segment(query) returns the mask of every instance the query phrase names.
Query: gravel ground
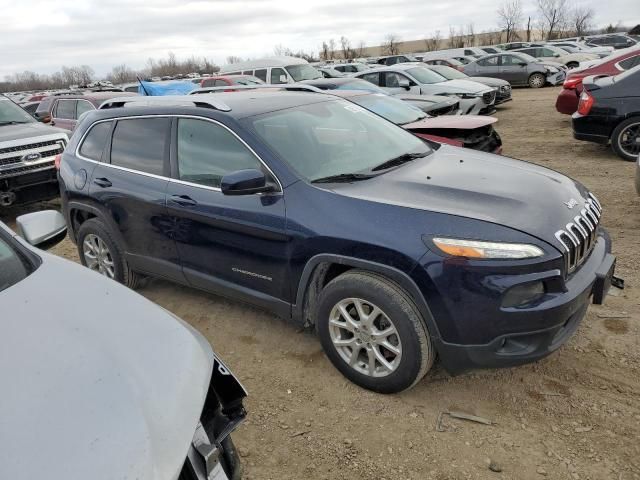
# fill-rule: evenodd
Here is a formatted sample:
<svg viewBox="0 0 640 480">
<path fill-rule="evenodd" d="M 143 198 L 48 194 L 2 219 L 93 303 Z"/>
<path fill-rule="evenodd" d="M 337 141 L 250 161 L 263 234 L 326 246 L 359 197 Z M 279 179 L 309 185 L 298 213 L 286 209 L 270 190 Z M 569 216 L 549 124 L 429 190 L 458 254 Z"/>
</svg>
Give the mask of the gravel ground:
<svg viewBox="0 0 640 480">
<path fill-rule="evenodd" d="M 640 202 L 632 186 L 633 164 L 621 161 L 605 147 L 573 140 L 569 117 L 558 114 L 553 107 L 559 88 L 539 90 L 516 89 L 513 101 L 499 109 L 497 128 L 504 140 L 505 154 L 556 169 L 584 183 L 597 195 L 604 207 L 604 224 L 611 232 L 618 261 L 618 275 L 626 279 L 627 289 L 617 296 L 608 296 L 605 306 L 592 306 L 575 336 L 555 354 L 535 364 L 506 370 L 482 371 L 452 378 L 437 366 L 414 389 L 398 395 L 384 396 L 365 391 L 349 383 L 330 365 L 314 335 L 261 311 L 208 294 L 155 280 L 139 292 L 185 319 L 202 332 L 247 387 L 249 418 L 234 436 L 244 461 L 247 479 L 485 479 L 640 479 L 640 413 L 639 292 Z M 441 432 L 435 428 L 442 411 L 461 411 L 492 420 L 491 426 L 443 416 Z M 76 248 L 67 239 L 52 251 L 77 261 Z M 10 223 L 25 209 L 7 211 L 2 219 Z"/>
</svg>

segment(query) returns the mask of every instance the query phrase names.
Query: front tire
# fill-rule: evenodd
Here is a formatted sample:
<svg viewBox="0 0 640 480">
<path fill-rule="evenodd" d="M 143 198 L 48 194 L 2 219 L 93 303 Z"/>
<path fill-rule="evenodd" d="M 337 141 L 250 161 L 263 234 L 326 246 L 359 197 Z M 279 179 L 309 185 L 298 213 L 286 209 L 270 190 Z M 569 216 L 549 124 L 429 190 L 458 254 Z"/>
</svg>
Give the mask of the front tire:
<svg viewBox="0 0 640 480">
<path fill-rule="evenodd" d="M 531 88 L 540 88 L 544 87 L 546 83 L 546 76 L 540 73 L 534 73 L 528 78 L 528 83 Z"/>
<path fill-rule="evenodd" d="M 435 354 L 429 334 L 418 310 L 406 293 L 398 286 L 379 275 L 360 270 L 352 270 L 332 280 L 320 293 L 316 313 L 316 324 L 323 349 L 334 366 L 347 378 L 361 387 L 380 393 L 395 393 L 408 389 L 417 383 L 433 365 Z"/>
<path fill-rule="evenodd" d="M 77 246 L 80 259 L 83 265 L 107 277 L 117 281 L 133 289 L 139 288 L 145 278 L 130 269 L 125 259 L 122 249 L 109 230 L 100 220 L 94 218 L 88 220 L 81 225 L 78 231 Z"/>
<path fill-rule="evenodd" d="M 616 154 L 626 161 L 636 161 L 640 152 L 640 117 L 634 117 L 626 120 L 620 123 L 614 130 L 611 136 L 611 145 Z"/>
</svg>

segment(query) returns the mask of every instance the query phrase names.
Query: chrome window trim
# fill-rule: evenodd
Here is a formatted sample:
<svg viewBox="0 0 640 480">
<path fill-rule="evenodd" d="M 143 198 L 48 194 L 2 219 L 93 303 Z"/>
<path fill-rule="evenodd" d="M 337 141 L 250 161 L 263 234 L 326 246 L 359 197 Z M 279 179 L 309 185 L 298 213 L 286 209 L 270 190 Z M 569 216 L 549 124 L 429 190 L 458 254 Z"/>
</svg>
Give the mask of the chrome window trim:
<svg viewBox="0 0 640 480">
<path fill-rule="evenodd" d="M 89 132 L 99 123 L 130 119 L 159 118 L 185 118 L 208 121 L 225 129 L 229 132 L 246 147 L 265 168 L 277 182 L 278 188 L 277 192 L 269 192 L 270 194 L 283 192 L 283 188 L 279 179 L 272 170 L 255 151 L 251 146 L 250 146 L 231 129 L 219 121 L 205 117 L 196 115 L 172 114 L 159 114 L 157 115 L 134 115 L 98 120 L 93 123 L 84 133 L 78 142 L 74 154 L 77 158 L 97 164 L 104 165 L 113 168 L 141 175 L 145 175 L 154 178 L 165 179 L 172 183 L 176 183 L 213 191 L 221 192 L 221 188 L 212 187 L 165 176 L 157 175 L 111 164 L 110 162 L 104 162 L 98 161 L 85 157 L 80 154 L 80 150 Z M 263 195 L 260 193 L 253 195 Z"/>
</svg>

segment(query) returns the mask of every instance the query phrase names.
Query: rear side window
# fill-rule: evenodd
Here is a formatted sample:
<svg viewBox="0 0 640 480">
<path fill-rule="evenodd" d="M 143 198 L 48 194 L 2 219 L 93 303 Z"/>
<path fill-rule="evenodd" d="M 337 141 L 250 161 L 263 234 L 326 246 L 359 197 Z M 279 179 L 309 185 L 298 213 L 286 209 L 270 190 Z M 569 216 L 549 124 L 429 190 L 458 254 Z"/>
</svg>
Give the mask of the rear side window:
<svg viewBox="0 0 640 480">
<path fill-rule="evenodd" d="M 271 71 L 271 77 L 270 75 L 271 80 L 270 84 L 276 84 L 287 83 L 286 80 L 283 83 L 280 79 L 281 75 L 286 77 L 286 73 L 284 69 L 280 68 L 272 68 Z"/>
<path fill-rule="evenodd" d="M 260 70 L 255 70 L 254 75 L 256 77 L 265 82 L 267 81 L 267 70 L 265 69 L 258 69 Z"/>
<path fill-rule="evenodd" d="M 204 79 L 206 80 L 202 80 L 201 85 L 202 88 L 211 87 L 215 86 L 214 85 L 214 82 L 218 82 L 213 79 Z"/>
<path fill-rule="evenodd" d="M 111 164 L 118 166 L 156 175 L 164 175 L 164 162 L 166 155 L 167 140 L 169 136 L 170 118 L 144 118 L 142 119 L 130 119 L 118 121 L 114 131 L 111 149 Z"/>
<path fill-rule="evenodd" d="M 76 100 L 59 100 L 56 107 L 55 118 L 64 119 L 75 119 Z"/>
<path fill-rule="evenodd" d="M 637 66 L 640 65 L 640 55 L 636 55 L 638 56 L 631 57 L 626 59 L 619 62 L 620 67 L 625 70 L 628 70 Z"/>
<path fill-rule="evenodd" d="M 79 151 L 80 155 L 86 158 L 97 161 L 101 161 L 103 152 L 108 140 L 112 125 L 112 122 L 104 122 L 96 124 L 91 127 L 82 144 Z"/>
<path fill-rule="evenodd" d="M 94 110 L 95 108 L 92 103 L 86 100 L 78 100 L 77 105 L 76 118 L 78 118 L 84 113 L 88 111 Z"/>
<path fill-rule="evenodd" d="M 477 61 L 477 64 L 481 66 L 494 67 L 498 65 L 499 58 L 497 55 L 496 57 L 492 57 L 481 59 Z"/>
<path fill-rule="evenodd" d="M 228 83 L 226 81 L 219 79 L 217 80 L 215 80 L 215 86 L 217 87 L 224 86 L 228 86 Z"/>
<path fill-rule="evenodd" d="M 380 77 L 379 73 L 369 73 L 371 74 L 366 74 L 360 77 L 362 79 L 374 84 L 380 86 Z"/>
<path fill-rule="evenodd" d="M 178 175 L 180 180 L 191 182 L 207 186 L 219 188 L 221 179 L 225 174 L 244 169 L 262 169 L 261 164 L 248 148 L 230 132 L 220 125 L 208 121 L 189 119 L 179 119 L 177 141 Z"/>
</svg>

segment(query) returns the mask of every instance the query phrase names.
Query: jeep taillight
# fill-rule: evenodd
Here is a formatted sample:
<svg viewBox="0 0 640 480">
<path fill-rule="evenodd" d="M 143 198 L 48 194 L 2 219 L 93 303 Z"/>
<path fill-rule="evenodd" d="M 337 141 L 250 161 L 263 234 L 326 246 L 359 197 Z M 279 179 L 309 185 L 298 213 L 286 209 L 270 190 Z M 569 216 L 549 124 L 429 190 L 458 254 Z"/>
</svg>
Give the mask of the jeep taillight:
<svg viewBox="0 0 640 480">
<path fill-rule="evenodd" d="M 594 97 L 590 95 L 588 91 L 584 90 L 581 94 L 577 110 L 579 114 L 584 116 L 588 115 L 594 103 Z"/>
<path fill-rule="evenodd" d="M 566 80 L 565 80 L 563 84 L 563 88 L 566 89 L 576 89 L 579 84 L 582 83 L 582 78 L 570 78 Z"/>
<path fill-rule="evenodd" d="M 60 170 L 61 161 L 62 157 L 62 154 L 57 154 L 54 159 L 54 164 L 56 169 L 59 170 Z"/>
</svg>

